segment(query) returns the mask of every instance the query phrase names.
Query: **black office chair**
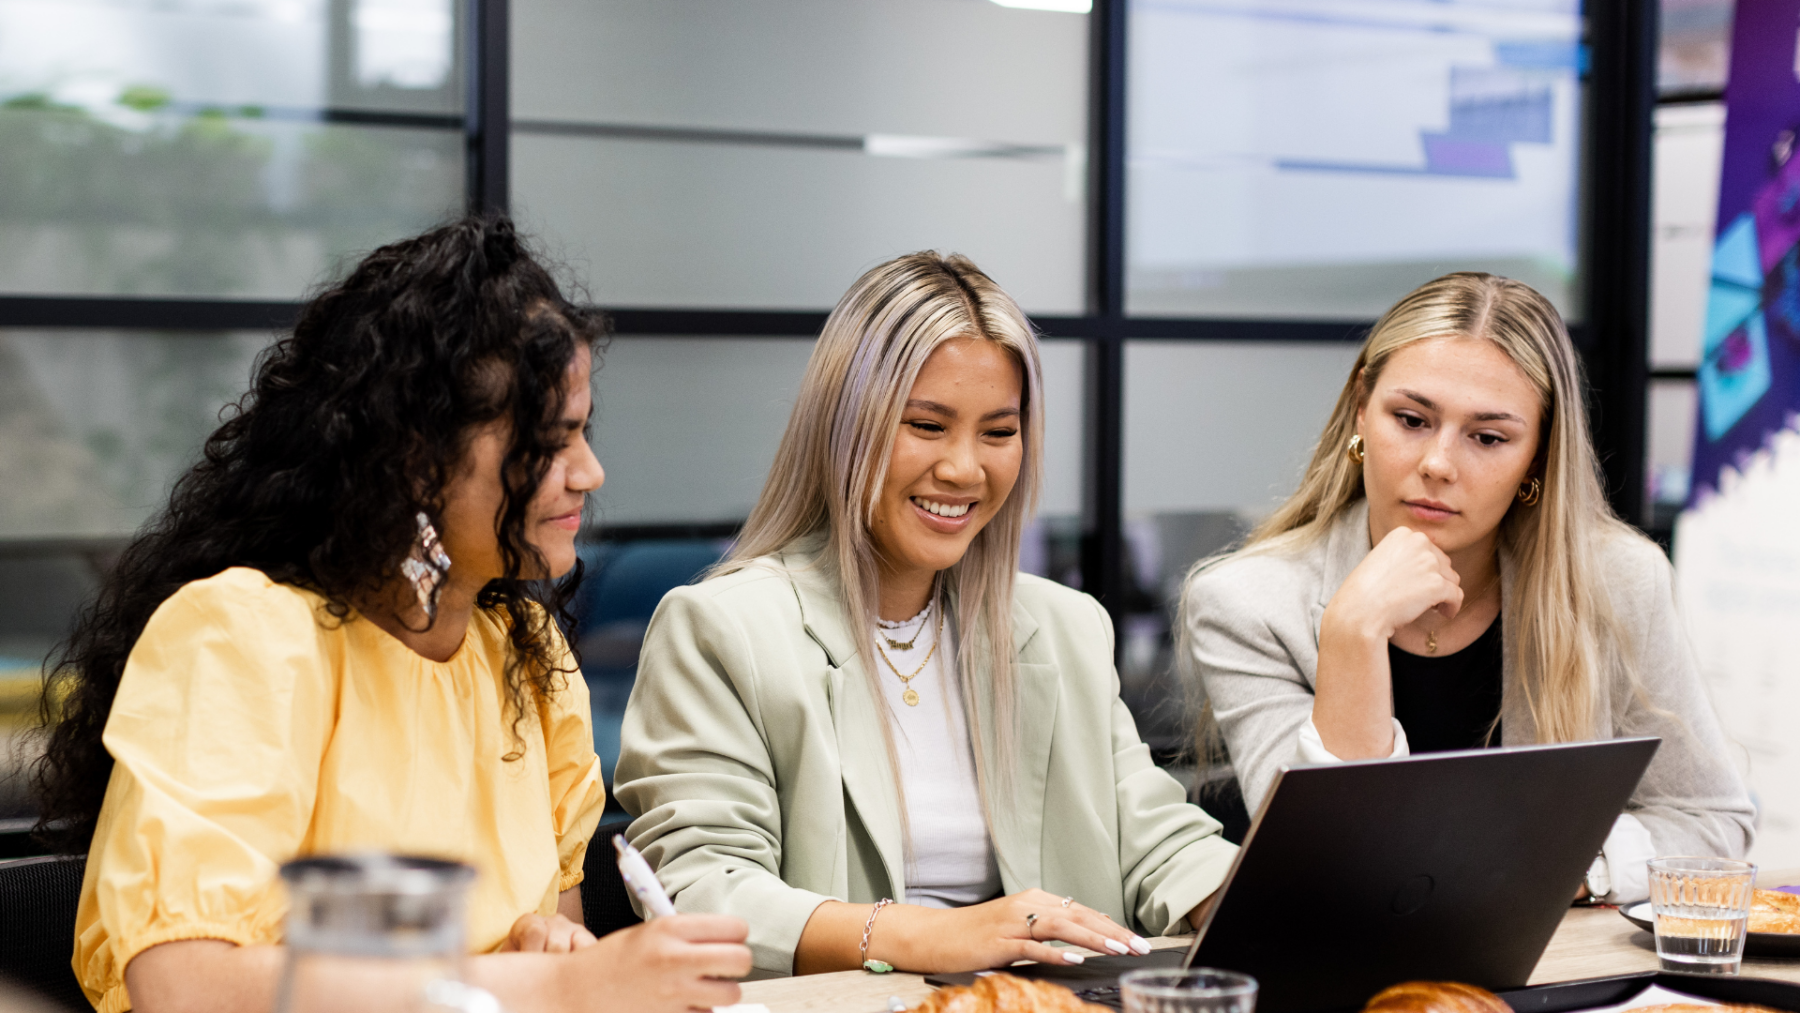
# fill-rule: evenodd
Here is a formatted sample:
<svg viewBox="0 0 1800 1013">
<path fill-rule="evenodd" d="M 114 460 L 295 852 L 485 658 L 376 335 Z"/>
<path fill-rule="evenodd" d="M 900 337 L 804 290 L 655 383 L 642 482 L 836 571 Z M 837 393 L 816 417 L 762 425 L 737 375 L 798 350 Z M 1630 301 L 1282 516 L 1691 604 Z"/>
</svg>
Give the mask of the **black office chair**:
<svg viewBox="0 0 1800 1013">
<path fill-rule="evenodd" d="M 1189 798 L 1222 824 L 1222 835 L 1229 843 L 1240 844 L 1247 835 L 1252 819 L 1245 802 L 1239 782 L 1232 767 L 1224 766 L 1211 771 L 1200 772 Z"/>
<path fill-rule="evenodd" d="M 598 937 L 643 922 L 631 906 L 628 890 L 618 870 L 612 836 L 625 832 L 631 821 L 626 819 L 603 824 L 597 828 L 590 842 L 584 861 L 585 877 L 580 887 L 585 925 Z"/>
<path fill-rule="evenodd" d="M 77 910 L 86 861 L 86 855 L 38 857 L 0 863 L 0 977 L 27 989 L 62 1008 L 91 1013 L 92 1008 L 78 984 L 71 967 Z"/>
</svg>

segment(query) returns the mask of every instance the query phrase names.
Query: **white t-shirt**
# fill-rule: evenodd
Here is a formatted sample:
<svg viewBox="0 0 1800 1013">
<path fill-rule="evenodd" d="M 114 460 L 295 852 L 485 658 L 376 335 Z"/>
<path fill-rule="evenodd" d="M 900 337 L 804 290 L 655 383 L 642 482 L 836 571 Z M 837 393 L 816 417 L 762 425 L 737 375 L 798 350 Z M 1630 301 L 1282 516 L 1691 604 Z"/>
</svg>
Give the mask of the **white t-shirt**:
<svg viewBox="0 0 1800 1013">
<path fill-rule="evenodd" d="M 907 870 L 906 903 L 947 909 L 977 903 L 999 896 L 1002 884 L 980 804 L 970 736 L 956 669 L 955 636 L 950 621 L 942 626 L 943 643 L 909 685 L 920 697 L 915 707 L 904 702 L 907 685 L 882 661 L 882 651 L 901 674 L 910 674 L 924 662 L 938 631 L 936 607 L 908 651 L 890 649 L 880 635 L 904 642 L 919 625 L 910 621 L 897 629 L 877 630 L 875 665 L 892 720 L 913 851 L 913 863 Z"/>
</svg>

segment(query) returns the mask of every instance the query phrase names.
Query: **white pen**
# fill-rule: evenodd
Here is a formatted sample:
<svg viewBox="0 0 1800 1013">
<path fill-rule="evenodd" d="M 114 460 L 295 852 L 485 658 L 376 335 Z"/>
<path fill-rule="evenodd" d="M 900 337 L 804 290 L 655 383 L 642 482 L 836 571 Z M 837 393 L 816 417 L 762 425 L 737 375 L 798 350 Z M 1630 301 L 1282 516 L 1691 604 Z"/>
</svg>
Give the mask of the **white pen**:
<svg viewBox="0 0 1800 1013">
<path fill-rule="evenodd" d="M 667 894 L 644 858 L 622 835 L 614 835 L 613 842 L 618 854 L 618 866 L 623 880 L 640 901 L 651 918 L 673 915 L 677 913 Z"/>
</svg>

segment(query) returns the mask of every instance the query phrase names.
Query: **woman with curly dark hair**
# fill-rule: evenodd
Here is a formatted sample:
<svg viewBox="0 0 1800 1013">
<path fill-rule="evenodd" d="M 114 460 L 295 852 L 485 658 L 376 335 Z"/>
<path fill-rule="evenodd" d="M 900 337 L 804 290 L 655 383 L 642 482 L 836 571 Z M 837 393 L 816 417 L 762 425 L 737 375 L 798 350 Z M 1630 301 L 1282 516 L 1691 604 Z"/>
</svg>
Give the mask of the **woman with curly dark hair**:
<svg viewBox="0 0 1800 1013">
<path fill-rule="evenodd" d="M 581 675 L 555 622 L 580 578 L 574 543 L 585 498 L 605 477 L 586 440 L 592 359 L 604 319 L 566 300 L 504 218 L 468 219 L 378 250 L 307 306 L 293 332 L 260 359 L 250 391 L 207 442 L 202 460 L 175 485 L 168 508 L 131 543 L 49 667 L 44 698 L 50 738 L 37 772 L 43 834 L 68 850 L 89 849 L 73 966 L 101 1012 L 269 1008 L 278 976 L 284 899 L 276 868 L 297 855 L 375 849 L 454 857 L 478 869 L 468 909 L 469 944 L 478 957 L 469 973 L 513 1009 L 684 1010 L 736 1001 L 735 978 L 750 968 L 743 922 L 722 917 L 670 917 L 596 941 L 582 926 L 578 882 L 604 796 Z"/>
</svg>

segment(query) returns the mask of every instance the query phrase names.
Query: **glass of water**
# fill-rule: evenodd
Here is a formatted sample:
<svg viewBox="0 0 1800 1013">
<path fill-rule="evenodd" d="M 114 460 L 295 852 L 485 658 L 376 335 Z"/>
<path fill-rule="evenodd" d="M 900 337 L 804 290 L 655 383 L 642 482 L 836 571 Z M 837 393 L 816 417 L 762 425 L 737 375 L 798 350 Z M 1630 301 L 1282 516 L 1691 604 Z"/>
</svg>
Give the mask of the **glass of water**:
<svg viewBox="0 0 1800 1013">
<path fill-rule="evenodd" d="M 1124 1013 L 1253 1013 L 1258 989 L 1258 982 L 1252 977 L 1234 972 L 1207 968 L 1193 968 L 1186 970 L 1140 969 L 1127 972 L 1119 978 Z"/>
<path fill-rule="evenodd" d="M 1655 939 L 1662 970 L 1694 973 L 1736 974 L 1740 969 L 1746 937 L 1746 925 L 1753 894 L 1756 865 L 1744 861 L 1701 857 L 1666 857 L 1648 861 L 1649 889 L 1655 921 Z"/>
</svg>

